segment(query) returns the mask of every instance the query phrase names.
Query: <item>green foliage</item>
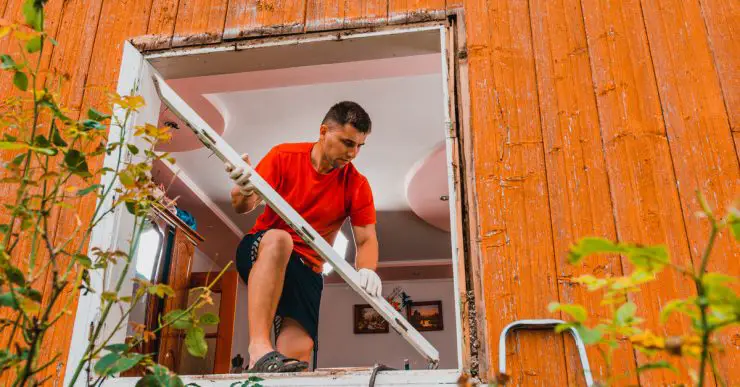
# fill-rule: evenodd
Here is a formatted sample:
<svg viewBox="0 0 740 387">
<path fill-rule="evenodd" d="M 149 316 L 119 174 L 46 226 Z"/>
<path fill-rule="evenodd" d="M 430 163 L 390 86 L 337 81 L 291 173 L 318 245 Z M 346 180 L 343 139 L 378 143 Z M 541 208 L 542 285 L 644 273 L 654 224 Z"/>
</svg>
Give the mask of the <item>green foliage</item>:
<svg viewBox="0 0 740 387">
<path fill-rule="evenodd" d="M 709 239 L 698 268 L 683 268 L 672 264 L 665 246 L 647 246 L 614 242 L 600 238 L 584 238 L 571 247 L 568 256 L 569 264 L 579 264 L 592 255 L 603 254 L 618 254 L 626 258 L 632 266 L 627 275 L 598 277 L 588 274 L 576 278 L 575 282 L 585 287 L 589 292 L 602 291 L 602 304 L 609 308 L 610 316 L 590 323 L 586 307 L 575 304 L 551 303 L 548 309 L 552 312 L 561 312 L 570 317 L 570 321 L 557 327 L 556 333 L 572 328 L 576 329 L 586 344 L 597 346 L 607 366 L 604 384 L 619 384 L 626 375 L 612 375 L 613 351 L 623 342 L 629 342 L 649 359 L 662 354 L 672 356 L 675 362 L 663 359 L 642 364 L 637 369 L 638 373 L 662 370 L 678 373 L 678 368 L 686 366 L 687 362 L 681 361 L 680 357 L 698 358 L 699 370 L 689 370 L 689 375 L 695 375 L 694 382 L 699 386 L 705 386 L 706 368 L 712 354 L 722 349 L 713 338 L 721 330 L 740 324 L 740 299 L 733 289 L 739 279 L 722 273 L 707 272 L 707 266 L 715 240 L 721 231 L 728 227 L 736 242 L 740 237 L 740 218 L 735 207 L 723 219 L 717 220 L 700 193 L 699 201 L 702 206 L 702 216 L 709 220 L 711 228 Z M 669 301 L 661 308 L 660 325 L 670 325 L 673 318 L 691 320 L 690 330 L 678 336 L 664 336 L 643 328 L 644 319 L 638 316 L 638 307 L 634 301 L 640 296 L 641 286 L 655 280 L 666 267 L 692 279 L 697 289 L 697 295 Z M 723 385 L 722 378 L 712 366 L 715 378 Z"/>
<path fill-rule="evenodd" d="M 198 316 L 197 311 L 212 302 L 210 289 L 220 276 L 210 285 L 199 289 L 195 302 L 185 309 L 171 312 L 162 318 L 157 326 L 134 326 L 134 334 L 124 343 L 111 342 L 115 334 L 102 329 L 106 326 L 119 330 L 126 327 L 130 310 L 145 297 L 163 298 L 176 296 L 168 285 L 136 280 L 140 285 L 134 295 L 123 294 L 122 287 L 132 267 L 132 257 L 146 219 L 153 208 L 160 207 L 151 175 L 153 161 L 171 158 L 168 154 L 155 151 L 156 145 L 171 138 L 168 128 L 147 124 L 131 128 L 131 117 L 146 104 L 141 96 L 110 93 L 105 106 L 91 107 L 81 116 L 61 103 L 65 77 L 39 71 L 44 52 L 57 43 L 44 30 L 44 0 L 25 0 L 22 7 L 25 24 L 19 25 L 0 20 L 0 39 L 15 39 L 4 47 L 20 47 L 20 52 L 0 54 L 0 70 L 12 78 L 13 95 L 0 102 L 0 150 L 9 156 L 3 165 L 0 180 L 4 193 L 14 193 L 15 199 L 3 203 L 0 230 L 0 306 L 3 316 L 0 333 L 16 339 L 0 350 L 0 373 L 13 371 L 9 381 L 14 386 L 34 386 L 42 383 L 41 376 L 58 361 L 40 360 L 40 351 L 50 345 L 52 328 L 70 314 L 76 291 L 100 295 L 101 305 L 96 320 L 91 322 L 89 335 L 81 362 L 66 367 L 74 373 L 70 385 L 82 380 L 89 386 L 99 386 L 108 378 L 138 366 L 149 372 L 136 384 L 144 386 L 183 386 L 180 378 L 162 366 L 155 364 L 153 354 L 137 352 L 140 345 L 153 339 L 165 329 L 186 329 L 186 347 L 191 354 L 203 357 L 207 350 L 203 325 L 218 324 L 218 317 L 208 313 Z M 125 251 L 94 247 L 87 251 L 92 229 L 122 205 L 134 215 L 131 246 Z M 84 220 L 77 216 L 82 203 L 95 204 L 92 216 Z M 112 285 L 103 289 L 92 289 L 90 277 L 94 274 Z M 55 226 L 58 217 L 67 217 L 75 226 L 74 230 Z M 97 166 L 105 155 L 117 161 L 104 169 Z M 109 140 L 109 128 L 116 128 L 120 138 Z M 131 135 L 142 145 L 138 147 L 125 142 Z M 117 317 L 113 318 L 112 310 L 121 310 Z M 112 201 L 112 208 L 101 206 Z"/>
</svg>

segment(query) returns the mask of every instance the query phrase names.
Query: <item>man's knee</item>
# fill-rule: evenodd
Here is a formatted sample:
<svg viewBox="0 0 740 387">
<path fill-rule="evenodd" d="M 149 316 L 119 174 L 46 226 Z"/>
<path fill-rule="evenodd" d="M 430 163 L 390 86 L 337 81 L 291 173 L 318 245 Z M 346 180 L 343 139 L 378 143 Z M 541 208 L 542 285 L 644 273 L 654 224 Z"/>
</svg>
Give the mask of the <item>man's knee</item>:
<svg viewBox="0 0 740 387">
<path fill-rule="evenodd" d="M 293 247 L 293 242 L 290 234 L 284 230 L 272 229 L 266 232 L 260 241 L 259 252 L 260 254 L 267 250 L 276 254 L 286 262 L 292 253 Z"/>
</svg>

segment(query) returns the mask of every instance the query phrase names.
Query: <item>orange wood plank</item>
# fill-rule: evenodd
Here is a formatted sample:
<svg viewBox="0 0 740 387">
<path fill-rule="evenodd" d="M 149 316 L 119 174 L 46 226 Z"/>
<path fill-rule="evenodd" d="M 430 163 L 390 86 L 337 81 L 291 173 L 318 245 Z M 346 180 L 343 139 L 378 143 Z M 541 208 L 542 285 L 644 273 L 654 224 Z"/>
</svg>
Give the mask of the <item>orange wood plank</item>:
<svg viewBox="0 0 740 387">
<path fill-rule="evenodd" d="M 136 42 L 141 44 L 140 48 L 143 50 L 165 49 L 171 46 L 180 3 L 180 0 L 154 0 L 152 4 L 152 8 L 145 39 L 141 39 Z"/>
<path fill-rule="evenodd" d="M 462 0 L 446 0 L 445 5 L 445 9 L 449 12 L 450 10 L 457 9 L 462 9 L 464 6 L 464 1 Z"/>
<path fill-rule="evenodd" d="M 642 5 L 647 33 L 668 135 L 681 203 L 693 259 L 698 265 L 707 242 L 707 222 L 693 214 L 701 208 L 695 193 L 697 189 L 704 192 L 710 205 L 720 214 L 724 214 L 735 198 L 740 197 L 740 175 L 733 137 L 731 131 L 720 84 L 707 36 L 701 8 L 698 2 L 686 2 L 675 0 L 646 0 Z M 720 236 L 715 244 L 709 270 L 740 278 L 740 248 L 727 231 Z M 740 336 L 740 328 L 721 336 L 722 341 L 728 350 L 720 359 L 719 367 L 727 380 L 740 380 L 740 371 L 732 364 L 740 364 L 740 342 L 733 340 L 733 336 Z"/>
<path fill-rule="evenodd" d="M 388 13 L 388 0 L 346 0 L 345 7 L 344 24 L 344 28 L 362 27 L 370 24 L 377 25 L 387 23 Z"/>
<path fill-rule="evenodd" d="M 602 0 L 583 0 L 582 5 L 607 165 L 616 217 L 616 227 L 619 240 L 647 244 L 665 244 L 671 253 L 673 262 L 685 266 L 691 265 L 691 255 L 689 251 L 668 141 L 666 136 L 655 77 L 652 70 L 650 54 L 639 2 L 633 0 L 616 3 Z M 673 299 L 694 294 L 693 284 L 669 271 L 660 274 L 657 281 L 644 288 L 634 299 L 650 330 L 665 334 L 675 334 L 688 331 L 687 321 L 672 321 L 665 332 L 658 327 L 660 306 Z M 640 375 L 640 382 L 645 385 L 663 385 L 689 378 L 686 374 L 677 377 L 668 372 L 651 372 Z M 644 356 L 638 354 L 638 363 L 646 363 Z"/>
<path fill-rule="evenodd" d="M 610 315 L 608 308 L 601 305 L 601 293 L 587 293 L 586 288 L 570 281 L 583 274 L 601 275 L 622 275 L 622 265 L 619 256 L 594 258 L 581 267 L 567 264 L 567 252 L 571 244 L 586 236 L 599 236 L 612 240 L 616 239 L 616 235 L 609 184 L 602 146 L 601 136 L 582 15 L 579 0 L 532 0 L 531 6 L 533 42 L 538 76 L 537 80 L 544 142 L 555 254 L 562 302 L 582 304 L 590 311 L 590 323 L 594 324 Z M 597 380 L 606 380 L 609 372 L 616 374 L 630 373 L 634 376 L 629 382 L 636 384 L 634 352 L 628 344 L 615 354 L 619 359 L 609 371 L 596 347 L 588 347 L 592 373 Z M 578 354 L 574 346 L 570 343 L 566 346 L 568 365 L 568 385 L 585 385 Z"/>
<path fill-rule="evenodd" d="M 471 119 L 478 200 L 478 215 L 482 248 L 482 277 L 485 309 L 485 339 L 488 352 L 486 380 L 495 380 L 498 358 L 498 337 L 505 324 L 524 318 L 542 318 L 548 315 L 547 304 L 558 300 L 555 263 L 552 240 L 542 139 L 540 128 L 536 84 L 527 4 L 490 1 L 467 1 L 467 20 L 476 20 L 467 24 L 468 53 L 471 99 Z M 567 385 L 562 336 L 547 332 L 529 333 L 512 334 L 507 345 L 507 371 L 515 385 Z M 541 356 L 542 348 L 548 348 L 548 357 Z"/>
<path fill-rule="evenodd" d="M 60 32 L 57 37 L 59 44 L 55 49 L 50 68 L 53 73 L 67 76 L 68 80 L 64 84 L 62 89 L 61 102 L 67 107 L 79 113 L 81 107 L 89 65 L 92 57 L 93 48 L 95 43 L 95 34 L 101 14 L 103 0 L 86 1 L 82 0 L 70 0 L 65 3 L 64 15 L 62 15 Z"/>
<path fill-rule="evenodd" d="M 341 29 L 344 24 L 344 20 L 346 0 L 306 0 L 306 10 L 305 31 L 317 31 L 335 29 Z"/>
<path fill-rule="evenodd" d="M 389 22 L 400 24 L 431 20 L 443 17 L 446 9 L 444 0 L 389 0 L 388 15 Z"/>
<path fill-rule="evenodd" d="M 732 0 L 700 0 L 702 14 L 708 35 L 708 41 L 711 49 L 724 96 L 731 127 L 735 130 L 740 130 L 740 87 L 740 2 Z"/>
<path fill-rule="evenodd" d="M 85 30 L 84 39 L 95 39 L 91 55 L 91 62 L 85 78 L 84 91 L 81 112 L 86 111 L 86 107 L 95 106 L 106 111 L 105 91 L 115 89 L 119 71 L 123 43 L 128 39 L 145 33 L 151 7 L 151 0 L 104 2 L 99 15 L 107 21 L 99 23 L 97 30 Z M 74 315 L 63 317 L 50 334 L 51 339 L 50 347 L 62 351 L 62 361 L 66 362 L 66 356 L 69 348 Z M 67 210 L 61 213 L 57 229 L 57 238 L 71 235 L 75 226 L 75 217 L 72 211 Z M 79 202 L 74 211 L 84 222 L 89 219 L 95 206 L 95 197 L 89 196 Z M 61 59 L 73 66 L 81 59 L 84 63 L 86 51 L 74 52 L 68 51 Z M 90 24 L 89 13 L 81 13 L 76 15 L 74 23 Z M 99 168 L 103 158 L 101 158 L 88 163 L 91 169 Z M 71 34 L 77 33 L 70 28 L 64 30 Z M 76 308 L 76 297 L 71 307 Z M 76 295 L 75 290 L 70 290 L 71 294 Z M 83 45 L 81 50 L 85 50 L 87 46 Z M 73 93 L 69 98 L 74 99 Z M 78 29 L 85 28 L 78 25 Z"/>
<path fill-rule="evenodd" d="M 203 44 L 216 43 L 221 41 L 223 35 L 228 4 L 228 0 L 192 0 L 188 1 L 183 1 L 179 3 L 172 42 L 173 47 L 185 46 Z"/>
<path fill-rule="evenodd" d="M 305 0 L 247 0 L 230 2 L 227 12 L 224 33 L 224 39 L 235 39 L 252 36 L 284 34 L 300 32 L 304 30 L 305 8 Z"/>
<path fill-rule="evenodd" d="M 64 4 L 59 0 L 52 0 L 45 6 L 45 31 L 52 37 L 56 36 L 60 25 L 59 20 L 62 13 Z M 24 271 L 28 268 L 28 259 L 32 247 L 29 240 L 23 237 L 16 247 L 11 261 Z M 18 0 L 13 0 L 6 3 L 4 7 L 5 14 L 2 18 L 22 23 L 23 19 L 21 8 L 24 1 Z M 0 77 L 0 100 L 17 93 L 8 76 L 8 72 L 1 72 Z M 0 203 L 14 203 L 16 195 L 16 185 L 6 184 L 0 184 Z M 38 82 L 40 88 L 46 78 L 44 71 L 48 69 L 51 57 L 54 51 L 51 45 L 46 44 L 40 66 L 41 73 Z M 5 39 L 0 40 L 0 53 L 17 55 L 19 50 L 15 40 Z M 46 279 L 42 276 L 33 286 L 44 295 L 48 294 L 45 288 L 48 284 L 43 281 Z M 7 372 L 0 376 L 0 385 L 7 385 L 14 377 L 13 372 Z M 37 267 L 41 266 L 48 259 L 43 248 L 39 248 L 37 259 Z M 8 328 L 0 334 L 0 342 L 8 344 L 10 332 Z M 2 152 L 1 158 L 3 162 L 18 153 L 12 152 Z M 37 56 L 32 54 L 28 57 L 30 63 L 35 63 Z M 10 219 L 3 210 L 2 215 L 2 221 L 6 222 Z M 31 193 L 40 193 L 40 189 L 31 189 Z M 6 317 L 6 310 L 1 310 L 0 316 Z M 63 352 L 66 359 L 66 348 L 55 350 Z M 16 334 L 15 340 L 19 340 L 20 334 Z"/>
</svg>

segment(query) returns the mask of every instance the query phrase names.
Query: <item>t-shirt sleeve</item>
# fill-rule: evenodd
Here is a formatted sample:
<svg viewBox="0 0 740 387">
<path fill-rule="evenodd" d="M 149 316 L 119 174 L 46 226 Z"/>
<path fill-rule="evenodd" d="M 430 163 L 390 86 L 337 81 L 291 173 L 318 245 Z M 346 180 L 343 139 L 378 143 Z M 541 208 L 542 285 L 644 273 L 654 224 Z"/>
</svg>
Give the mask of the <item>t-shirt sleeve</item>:
<svg viewBox="0 0 740 387">
<path fill-rule="evenodd" d="M 350 205 L 350 216 L 351 224 L 355 226 L 363 226 L 376 223 L 376 212 L 372 192 L 369 183 L 365 177 L 361 177 L 351 197 L 352 197 Z"/>
<path fill-rule="evenodd" d="M 260 161 L 255 168 L 256 172 L 269 184 L 275 189 L 277 189 L 280 181 L 280 161 L 279 152 L 276 147 L 273 147 Z"/>
</svg>

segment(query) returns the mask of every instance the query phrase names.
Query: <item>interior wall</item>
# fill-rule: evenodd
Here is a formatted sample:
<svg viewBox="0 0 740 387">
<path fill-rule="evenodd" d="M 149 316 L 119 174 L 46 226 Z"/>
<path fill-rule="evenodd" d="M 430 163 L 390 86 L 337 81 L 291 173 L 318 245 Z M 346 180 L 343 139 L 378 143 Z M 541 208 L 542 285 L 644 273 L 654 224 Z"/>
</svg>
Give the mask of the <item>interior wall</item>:
<svg viewBox="0 0 740 387">
<path fill-rule="evenodd" d="M 351 367 L 372 367 L 376 362 L 397 369 L 403 369 L 404 359 L 409 359 L 411 369 L 427 369 L 426 362 L 413 347 L 391 329 L 388 333 L 366 334 L 354 334 L 353 329 L 354 304 L 367 304 L 364 300 L 345 284 L 326 285 L 323 292 L 320 311 L 318 349 L 318 368 Z M 442 301 L 443 330 L 421 332 L 440 353 L 440 368 L 446 369 L 457 368 L 457 354 L 455 330 L 454 299 L 454 288 L 452 279 L 445 280 L 433 280 L 390 282 L 383 282 L 384 294 L 388 294 L 398 285 L 415 301 Z"/>
<path fill-rule="evenodd" d="M 80 118 L 89 106 L 104 107 L 106 89 L 115 89 L 124 40 L 144 36 L 140 48 L 155 49 L 210 43 L 242 37 L 354 27 L 368 23 L 403 23 L 437 17 L 446 10 L 465 6 L 466 40 L 458 53 L 469 71 L 465 86 L 469 88 L 472 163 L 470 212 L 478 219 L 472 250 L 478 251 L 476 285 L 480 346 L 472 351 L 484 379 L 495 380 L 497 333 L 510 321 L 522 318 L 554 317 L 545 310 L 550 301 L 577 302 L 598 308 L 598 298 L 577 288 L 569 279 L 592 270 L 621 273 L 620 261 L 573 269 L 566 264 L 564 251 L 569 243 L 590 234 L 640 243 L 667 243 L 677 263 L 695 261 L 705 242 L 706 219 L 696 218 L 696 188 L 707 192 L 709 203 L 721 213 L 738 194 L 738 156 L 735 143 L 740 144 L 737 108 L 740 59 L 732 32 L 737 16 L 734 0 L 684 1 L 679 0 L 606 2 L 597 0 L 533 1 L 492 0 L 348 1 L 303 0 L 278 3 L 274 1 L 179 0 L 49 0 L 45 19 L 48 31 L 60 44 L 44 53 L 43 69 L 69 76 L 59 100 Z M 580 384 L 577 357 L 559 340 L 521 333 L 511 357 L 510 374 L 520 385 Z M 40 376 L 60 383 L 69 349 L 74 315 L 65 315 L 48 334 L 41 363 L 61 352 L 57 365 Z M 717 243 L 709 269 L 740 277 L 740 250 L 724 235 Z M 661 301 L 692 295 L 679 292 L 672 277 L 643 293 L 641 307 L 653 321 Z M 96 197 L 89 195 L 57 216 L 57 235 L 69 235 L 75 228 L 76 213 L 85 223 L 93 213 Z M 728 381 L 739 379 L 740 347 L 736 330 L 719 338 L 728 349 L 718 359 L 718 367 Z M 669 384 L 686 377 L 657 370 L 640 376 L 642 385 Z M 7 0 L 0 9 L 5 20 L 21 21 L 23 0 Z M 647 361 L 627 350 L 614 361 L 624 371 Z M 0 99 L 12 94 L 11 72 L 0 73 Z M 0 202 L 13 202 L 15 191 L 1 185 Z M 603 363 L 591 352 L 593 370 L 596 376 L 604 375 Z M 27 257 L 30 246 L 11 257 L 18 266 Z M 17 48 L 1 40 L 0 52 L 15 54 Z M 15 154 L 3 151 L 0 161 L 9 161 Z M 89 165 L 93 169 L 100 167 L 99 159 Z M 551 356 L 538 356 L 545 347 Z"/>
</svg>

